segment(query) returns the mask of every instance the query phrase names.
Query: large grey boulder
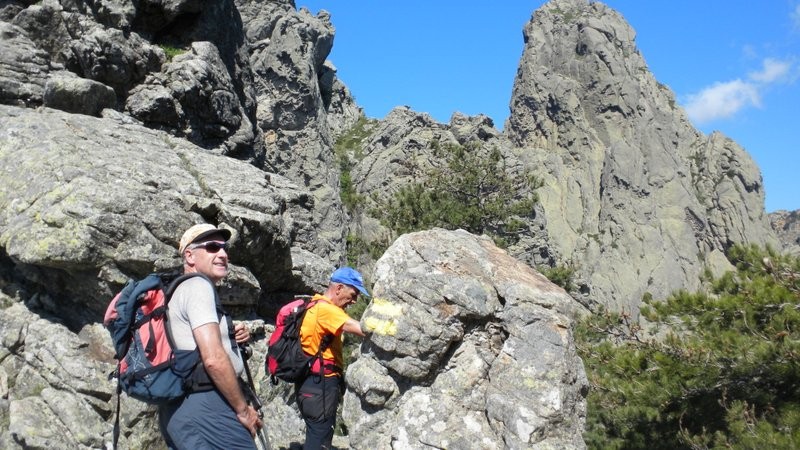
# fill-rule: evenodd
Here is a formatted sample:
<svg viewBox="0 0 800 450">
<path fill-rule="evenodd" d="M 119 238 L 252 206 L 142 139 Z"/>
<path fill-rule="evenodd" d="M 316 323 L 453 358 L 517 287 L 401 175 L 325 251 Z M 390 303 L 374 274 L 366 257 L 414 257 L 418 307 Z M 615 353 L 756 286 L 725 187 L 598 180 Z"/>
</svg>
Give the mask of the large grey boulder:
<svg viewBox="0 0 800 450">
<path fill-rule="evenodd" d="M 259 165 L 263 164 L 264 156 L 263 136 L 255 124 L 257 107 L 255 83 L 249 60 L 249 43 L 246 38 L 241 15 L 234 0 L 207 2 L 192 0 L 142 2 L 137 12 L 137 19 L 148 18 L 138 23 L 146 28 L 163 22 L 159 31 L 169 37 L 164 43 L 199 54 L 195 59 L 202 59 L 205 65 L 213 61 L 215 66 L 212 70 L 220 75 L 208 80 L 214 83 L 204 88 L 224 92 L 226 96 L 233 95 L 219 104 L 199 105 L 195 108 L 189 108 L 183 103 L 185 118 L 192 123 L 194 132 L 186 136 L 194 143 L 205 148 L 216 149 L 229 156 Z M 203 130 L 202 123 L 209 114 L 200 106 L 211 106 L 215 111 L 210 115 L 220 117 L 231 114 L 229 104 L 238 103 L 238 128 L 226 122 L 224 130 L 213 127 Z M 198 53 L 195 47 L 196 42 L 215 47 L 219 57 L 209 58 L 208 50 Z M 162 67 L 162 72 L 174 71 L 173 67 Z M 179 122 L 174 128 L 181 130 L 183 123 Z M 173 92 L 174 97 L 180 97 L 182 92 Z M 173 86 L 180 88 L 181 84 L 173 81 Z M 159 8 L 166 9 L 165 14 L 161 15 Z M 156 123 L 157 128 L 164 127 Z"/>
<path fill-rule="evenodd" d="M 126 110 L 134 117 L 153 127 L 168 127 L 176 129 L 178 133 L 191 141 L 217 147 L 236 133 L 244 134 L 239 138 L 242 142 L 253 142 L 252 128 L 235 89 L 235 85 L 216 46 L 210 42 L 194 42 L 187 51 L 177 56 L 159 72 L 152 74 L 141 84 L 132 89 L 126 101 Z"/>
<path fill-rule="evenodd" d="M 54 300 L 43 305 L 53 312 L 73 319 L 96 320 L 113 293 L 130 276 L 141 276 L 152 270 L 169 268 L 178 264 L 176 249 L 181 232 L 194 223 L 209 222 L 229 227 L 236 233 L 230 261 L 238 268 L 229 279 L 230 289 L 244 290 L 249 295 L 233 304 L 251 310 L 275 307 L 259 304 L 259 292 L 309 292 L 323 281 L 303 273 L 301 267 L 315 267 L 313 255 L 305 254 L 303 266 L 293 270 L 292 247 L 317 240 L 312 218 L 313 203 L 308 193 L 280 176 L 263 172 L 249 164 L 209 153 L 183 140 L 138 125 L 44 110 L 40 112 L 0 105 L 0 247 L 3 251 L 2 267 L 24 280 L 31 290 L 49 294 Z"/>
<path fill-rule="evenodd" d="M 479 238 L 464 232 L 438 229 L 401 236 L 377 263 L 374 278 L 373 298 L 362 319 L 362 327 L 375 331 L 364 341 L 359 359 L 349 367 L 346 378 L 349 388 L 345 397 L 343 416 L 350 434 L 350 445 L 356 449 L 393 448 L 413 449 L 436 448 L 468 448 L 473 449 L 586 448 L 582 438 L 588 385 L 581 360 L 576 354 L 571 329 L 574 319 L 586 311 L 561 289 L 529 267 L 500 250 L 488 238 Z"/>
<path fill-rule="evenodd" d="M 45 51 L 48 55 L 48 59 L 60 62 L 61 53 L 67 49 L 72 39 L 70 27 L 74 33 L 75 28 L 65 16 L 63 8 L 57 2 L 48 1 L 29 5 L 17 13 L 10 22 L 24 30 L 26 34 L 36 45 L 40 49 Z"/>
<path fill-rule="evenodd" d="M 71 41 L 68 49 L 64 50 L 65 66 L 80 76 L 97 81 L 112 87 L 120 97 L 124 97 L 131 88 L 143 81 L 148 73 L 158 71 L 166 60 L 163 50 L 153 45 L 136 33 L 126 33 L 120 30 L 96 25 Z"/>
<path fill-rule="evenodd" d="M 44 106 L 78 114 L 99 116 L 103 109 L 116 107 L 116 96 L 113 89 L 99 82 L 73 76 L 51 76 L 45 85 L 44 96 Z"/>
</svg>

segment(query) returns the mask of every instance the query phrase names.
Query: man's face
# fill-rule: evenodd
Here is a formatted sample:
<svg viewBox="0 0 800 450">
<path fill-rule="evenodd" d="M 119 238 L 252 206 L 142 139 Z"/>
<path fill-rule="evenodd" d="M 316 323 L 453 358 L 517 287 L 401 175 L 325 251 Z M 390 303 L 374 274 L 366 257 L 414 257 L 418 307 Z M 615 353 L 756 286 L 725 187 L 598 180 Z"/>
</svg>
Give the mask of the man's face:
<svg viewBox="0 0 800 450">
<path fill-rule="evenodd" d="M 333 300 L 336 305 L 344 308 L 356 302 L 358 298 L 359 292 L 356 288 L 345 284 L 337 284 L 336 291 L 336 298 Z"/>
<path fill-rule="evenodd" d="M 204 240 L 190 244 L 187 248 L 186 253 L 186 261 L 190 267 L 195 272 L 201 273 L 207 276 L 215 282 L 222 280 L 228 273 L 228 263 L 227 244 L 221 236 L 212 235 Z"/>
</svg>

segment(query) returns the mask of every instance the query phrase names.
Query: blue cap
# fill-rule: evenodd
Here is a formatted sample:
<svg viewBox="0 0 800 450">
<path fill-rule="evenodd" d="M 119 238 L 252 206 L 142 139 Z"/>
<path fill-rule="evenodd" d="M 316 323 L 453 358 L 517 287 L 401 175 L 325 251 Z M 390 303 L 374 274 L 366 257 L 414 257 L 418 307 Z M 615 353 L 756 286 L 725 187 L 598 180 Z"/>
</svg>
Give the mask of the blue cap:
<svg viewBox="0 0 800 450">
<path fill-rule="evenodd" d="M 350 267 L 341 267 L 333 272 L 330 281 L 349 285 L 358 289 L 363 295 L 368 297 L 370 296 L 363 284 L 363 276 L 357 271 Z"/>
</svg>

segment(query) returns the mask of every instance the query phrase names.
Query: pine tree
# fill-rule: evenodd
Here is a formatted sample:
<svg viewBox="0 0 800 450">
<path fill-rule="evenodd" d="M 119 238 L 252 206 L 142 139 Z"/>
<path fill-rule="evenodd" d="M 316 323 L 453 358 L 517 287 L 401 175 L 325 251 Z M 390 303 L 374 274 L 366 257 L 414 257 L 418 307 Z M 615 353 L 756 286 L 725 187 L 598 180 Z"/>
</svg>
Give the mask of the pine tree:
<svg viewBox="0 0 800 450">
<path fill-rule="evenodd" d="M 404 186 L 391 198 L 386 201 L 379 201 L 373 213 L 386 226 L 399 234 L 438 227 L 449 229 L 464 229 L 475 234 L 490 234 L 499 245 L 506 245 L 516 239 L 523 224 L 517 217 L 530 215 L 538 199 L 534 191 L 542 185 L 534 176 L 514 178 L 508 173 L 505 160 L 497 148 L 486 151 L 474 146 L 448 145 L 434 148 L 441 159 L 433 162 L 434 166 L 421 177 L 421 181 Z"/>
<path fill-rule="evenodd" d="M 710 282 L 709 292 L 678 292 L 663 302 L 645 301 L 641 323 L 626 315 L 605 313 L 592 316 L 577 328 L 576 337 L 591 383 L 585 439 L 590 448 L 615 449 L 739 448 L 746 449 L 800 449 L 800 259 L 753 247 L 733 247 L 728 257 L 738 269 Z"/>
</svg>

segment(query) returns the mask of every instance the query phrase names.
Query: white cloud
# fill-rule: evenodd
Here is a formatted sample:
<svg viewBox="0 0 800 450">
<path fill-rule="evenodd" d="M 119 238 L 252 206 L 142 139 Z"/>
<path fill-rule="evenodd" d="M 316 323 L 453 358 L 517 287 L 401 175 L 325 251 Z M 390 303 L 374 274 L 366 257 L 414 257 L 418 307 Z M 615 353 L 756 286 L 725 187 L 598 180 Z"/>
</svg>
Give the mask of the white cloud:
<svg viewBox="0 0 800 450">
<path fill-rule="evenodd" d="M 770 58 L 768 58 L 763 61 L 763 69 L 759 72 L 752 72 L 748 75 L 750 79 L 762 83 L 771 83 L 779 80 L 787 75 L 791 67 L 791 63 L 786 61 L 782 61 Z"/>
<path fill-rule="evenodd" d="M 748 106 L 760 106 L 760 95 L 755 84 L 737 79 L 733 81 L 722 83 L 717 83 L 697 94 L 689 95 L 686 110 L 690 120 L 696 123 L 705 123 L 716 119 L 727 118 L 732 116 L 742 109 Z"/>
<path fill-rule="evenodd" d="M 772 84 L 788 80 L 792 66 L 791 62 L 771 58 L 763 59 L 761 71 L 748 73 L 748 82 L 738 79 L 727 82 L 718 82 L 694 94 L 688 96 L 685 108 L 690 119 L 697 124 L 703 124 L 714 120 L 727 118 L 731 117 L 743 109 L 752 106 L 761 107 L 761 93 Z"/>
</svg>

